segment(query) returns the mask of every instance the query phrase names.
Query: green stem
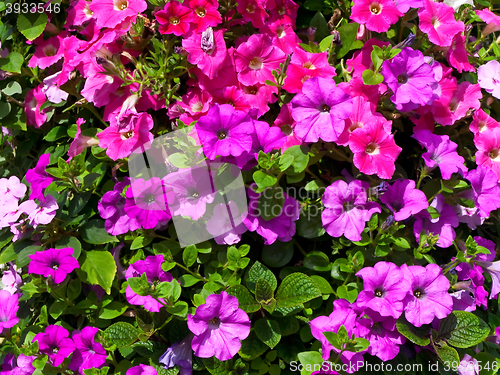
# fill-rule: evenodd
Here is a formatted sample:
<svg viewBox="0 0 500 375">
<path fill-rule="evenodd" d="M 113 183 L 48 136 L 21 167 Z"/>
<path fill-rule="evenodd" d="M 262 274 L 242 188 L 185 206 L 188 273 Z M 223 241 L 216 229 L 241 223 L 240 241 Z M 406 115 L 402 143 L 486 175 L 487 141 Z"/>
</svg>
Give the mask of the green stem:
<svg viewBox="0 0 500 375">
<path fill-rule="evenodd" d="M 307 256 L 307 252 L 305 252 L 305 251 L 295 238 L 293 240 L 296 245 L 300 251 L 304 256 Z"/>
</svg>

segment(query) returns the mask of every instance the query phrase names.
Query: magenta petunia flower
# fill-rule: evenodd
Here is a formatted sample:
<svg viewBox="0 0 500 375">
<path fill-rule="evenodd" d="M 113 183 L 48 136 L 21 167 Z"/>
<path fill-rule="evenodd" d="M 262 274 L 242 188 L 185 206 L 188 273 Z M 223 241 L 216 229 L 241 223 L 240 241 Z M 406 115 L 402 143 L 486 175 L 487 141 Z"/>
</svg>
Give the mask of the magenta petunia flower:
<svg viewBox="0 0 500 375">
<path fill-rule="evenodd" d="M 223 28 L 214 32 L 211 27 L 209 27 L 200 34 L 196 33 L 192 33 L 190 37 L 182 40 L 182 45 L 188 53 L 188 57 L 187 58 L 190 63 L 197 66 L 208 78 L 212 79 L 216 77 L 227 55 L 227 50 L 223 35 L 224 31 Z"/>
<path fill-rule="evenodd" d="M 391 60 L 384 61 L 382 68 L 382 73 L 385 82 L 393 92 L 391 99 L 398 110 L 406 112 L 427 104 L 438 98 L 434 95 L 434 91 L 438 86 L 432 67 L 426 63 L 422 52 L 406 47 L 397 55 Z"/>
<path fill-rule="evenodd" d="M 40 84 L 40 85 L 33 89 L 29 91 L 26 95 L 24 108 L 26 117 L 26 124 L 30 126 L 34 126 L 37 128 L 39 128 L 46 122 L 47 118 L 46 112 L 48 112 L 50 108 L 41 109 L 41 106 L 45 103 L 47 99 L 43 91 L 44 84 Z"/>
<path fill-rule="evenodd" d="M 394 219 L 397 221 L 401 221 L 406 219 L 413 215 L 425 210 L 429 205 L 426 196 L 421 190 L 415 189 L 415 181 L 404 179 L 402 180 L 396 180 L 393 185 L 389 187 L 380 198 L 380 201 L 384 203 L 394 214 Z"/>
<path fill-rule="evenodd" d="M 220 14 L 218 10 L 219 5 L 217 0 L 189 0 L 189 6 L 193 11 L 193 23 L 197 24 L 196 31 L 197 33 L 201 33 L 205 31 L 209 27 L 214 27 L 221 23 L 222 19 Z"/>
<path fill-rule="evenodd" d="M 81 153 L 85 149 L 94 145 L 98 145 L 99 141 L 93 137 L 83 135 L 81 132 L 81 125 L 87 121 L 82 118 L 78 118 L 76 122 L 77 127 L 77 131 L 74 139 L 70 145 L 68 152 L 68 157 L 72 158 Z"/>
<path fill-rule="evenodd" d="M 450 46 L 455 35 L 463 32 L 465 27 L 463 21 L 455 21 L 454 9 L 448 5 L 443 3 L 438 3 L 431 0 L 424 0 L 424 7 L 420 9 L 418 13 L 419 17 L 419 27 L 421 31 L 428 35 L 430 42 L 443 47 L 448 47 Z"/>
<path fill-rule="evenodd" d="M 73 248 L 62 248 L 60 249 L 50 249 L 43 251 L 39 251 L 29 256 L 30 260 L 28 271 L 29 273 L 41 275 L 52 278 L 55 284 L 63 282 L 67 275 L 75 269 L 79 268 L 79 263 L 73 256 Z"/>
<path fill-rule="evenodd" d="M 92 0 L 92 3 L 88 7 L 93 14 L 92 18 L 96 20 L 96 26 L 100 28 L 113 28 L 125 20 L 129 20 L 135 22 L 138 13 L 141 13 L 147 9 L 147 3 L 143 0 Z"/>
<path fill-rule="evenodd" d="M 198 306 L 194 315 L 189 314 L 187 318 L 188 329 L 195 335 L 192 342 L 192 348 L 196 356 L 203 358 L 209 358 L 213 356 L 222 361 L 231 359 L 241 348 L 241 340 L 247 338 L 250 332 L 250 321 L 248 316 L 243 310 L 239 309 L 238 299 L 224 291 L 219 294 L 215 294 L 209 295 L 206 299 L 206 303 Z"/>
<path fill-rule="evenodd" d="M 351 241 L 357 241 L 361 240 L 361 234 L 365 227 L 366 222 L 370 219 L 373 213 L 381 213 L 381 208 L 376 202 L 367 202 L 367 196 L 368 184 L 358 180 L 354 180 L 348 184 L 342 180 L 338 180 L 326 188 L 325 192 L 322 197 L 322 201 L 326 209 L 322 213 L 322 224 L 330 236 L 335 237 L 340 237 L 343 235 Z"/>
<path fill-rule="evenodd" d="M 295 127 L 295 135 L 306 142 L 317 142 L 320 138 L 324 141 L 331 142 L 335 142 L 338 138 L 344 129 L 345 121 L 350 115 L 353 107 L 352 100 L 340 87 L 336 86 L 333 79 L 318 77 L 313 77 L 304 82 L 302 89 L 302 93 L 297 94 L 291 101 L 293 118 L 297 123 Z"/>
<path fill-rule="evenodd" d="M 44 69 L 58 62 L 62 57 L 63 59 L 64 50 L 62 42 L 63 39 L 59 36 L 55 36 L 45 40 L 41 39 L 36 39 L 36 50 L 34 54 L 28 63 L 28 67 L 32 68 L 37 67 L 41 69 Z"/>
<path fill-rule="evenodd" d="M 173 278 L 171 274 L 162 270 L 161 265 L 164 261 L 164 255 L 160 254 L 155 256 L 149 256 L 144 260 L 140 260 L 135 262 L 129 266 L 125 274 L 125 278 L 140 277 L 145 272 L 149 283 L 165 282 L 169 282 L 173 280 Z M 161 303 L 151 296 L 141 296 L 135 293 L 130 286 L 127 286 L 126 295 L 127 300 L 130 304 L 142 306 L 147 310 L 153 312 L 159 312 L 163 304 Z M 161 302 L 166 303 L 161 298 Z"/>
<path fill-rule="evenodd" d="M 100 368 L 105 363 L 107 355 L 106 351 L 101 344 L 95 341 L 95 336 L 99 329 L 95 327 L 85 326 L 80 333 L 73 334 L 72 338 L 75 344 L 76 348 L 71 359 L 69 367 L 72 371 L 79 371 L 81 375 L 85 369 Z"/>
<path fill-rule="evenodd" d="M 357 298 L 356 305 L 360 308 L 369 308 L 385 317 L 391 316 L 395 319 L 399 318 L 403 312 L 403 301 L 408 291 L 410 286 L 407 280 L 403 278 L 403 273 L 398 266 L 392 263 L 382 261 L 375 264 L 374 267 L 365 267 L 355 274 L 363 279 L 364 290 L 360 292 Z"/>
<path fill-rule="evenodd" d="M 445 319 L 452 310 L 453 304 L 453 300 L 448 291 L 450 284 L 448 280 L 442 273 L 442 269 L 436 264 L 428 264 L 425 268 L 417 265 L 409 266 L 404 264 L 400 267 L 404 274 L 404 278 L 410 283 L 410 289 L 404 302 L 406 306 L 405 309 L 405 316 L 408 321 L 418 327 L 432 322 L 434 318 Z"/>
<path fill-rule="evenodd" d="M 476 15 L 483 21 L 487 24 L 486 25 L 485 27 L 482 31 L 482 35 L 484 36 L 488 35 L 493 32 L 500 31 L 500 16 L 497 15 L 491 11 L 487 8 L 485 8 L 481 10 L 475 10 Z"/>
<path fill-rule="evenodd" d="M 264 21 L 268 16 L 264 7 L 265 3 L 260 0 L 239 0 L 236 8 L 237 12 L 241 14 L 244 21 L 252 23 L 253 27 L 260 28 L 264 25 Z"/>
<path fill-rule="evenodd" d="M 75 348 L 75 344 L 71 338 L 70 339 L 68 330 L 61 326 L 55 325 L 50 325 L 46 327 L 45 332 L 36 334 L 32 341 L 33 342 L 38 341 L 39 349 L 40 353 L 48 355 L 54 367 L 58 367 L 64 360 L 66 358 L 74 352 Z"/>
<path fill-rule="evenodd" d="M 134 366 L 128 369 L 125 375 L 157 375 L 157 371 L 154 367 L 147 365 L 141 364 L 137 366 Z"/>
<path fill-rule="evenodd" d="M 490 262 L 492 261 L 475 261 L 475 263 L 491 276 L 492 282 L 491 288 L 490 299 L 496 299 L 500 291 L 500 261 Z"/>
<path fill-rule="evenodd" d="M 368 30 L 374 31 L 379 33 L 388 31 L 391 25 L 395 24 L 403 14 L 401 12 L 397 7 L 394 0 L 355 0 L 352 9 L 351 19 L 360 24 L 365 25 Z"/>
<path fill-rule="evenodd" d="M 16 325 L 20 321 L 16 314 L 19 308 L 19 304 L 18 302 L 19 296 L 16 294 L 11 295 L 9 291 L 1 289 L 0 292 L 0 331 L 10 328 Z"/>
<path fill-rule="evenodd" d="M 460 171 L 462 174 L 468 171 L 464 164 L 464 158 L 457 154 L 457 144 L 451 141 L 447 135 L 438 135 L 431 133 L 429 130 L 425 129 L 417 132 L 411 137 L 414 138 L 423 146 L 427 149 L 427 152 L 423 153 L 422 158 L 424 159 L 426 166 L 433 170 L 437 165 L 440 169 L 441 175 L 445 180 L 449 180 L 452 174 Z"/>
<path fill-rule="evenodd" d="M 283 207 L 276 205 L 264 205 L 259 208 L 259 199 L 262 194 L 268 194 L 270 192 L 256 193 L 251 186 L 248 190 L 249 203 L 248 214 L 242 219 L 249 231 L 255 231 L 263 237 L 265 246 L 272 244 L 277 240 L 284 242 L 291 241 L 292 238 L 296 231 L 296 226 L 295 221 L 299 220 L 300 210 L 300 203 L 294 198 L 283 192 L 284 200 Z M 264 220 L 261 215 L 265 213 L 269 216 L 278 215 L 269 220 Z"/>
<path fill-rule="evenodd" d="M 390 179 L 394 173 L 395 169 L 395 162 L 402 149 L 396 145 L 393 135 L 385 131 L 384 126 L 384 121 L 377 118 L 375 122 L 356 129 L 351 133 L 349 141 L 349 147 L 354 153 L 353 163 L 361 172 L 370 175 L 375 174 L 382 179 Z"/>
<path fill-rule="evenodd" d="M 479 67 L 477 73 L 478 78 L 478 82 L 481 88 L 482 88 L 496 98 L 500 99 L 500 61 L 492 60 Z"/>
<path fill-rule="evenodd" d="M 250 86 L 257 83 L 264 84 L 266 80 L 274 81 L 272 70 L 278 69 L 281 63 L 285 61 L 286 55 L 282 50 L 273 45 L 271 37 L 265 34 L 253 34 L 247 41 L 239 45 L 234 54 L 235 64 L 239 80 L 243 85 Z"/>
<path fill-rule="evenodd" d="M 474 66 L 469 63 L 469 55 L 467 51 L 465 46 L 466 42 L 465 36 L 460 34 L 456 34 L 448 51 L 446 55 L 447 60 L 451 66 L 457 70 L 460 74 L 464 71 L 470 72 L 474 72 L 475 70 Z"/>
<path fill-rule="evenodd" d="M 476 135 L 485 131 L 492 130 L 492 129 L 500 127 L 500 123 L 490 116 L 485 112 L 481 108 L 473 113 L 473 120 L 470 125 L 469 128 L 474 135 Z"/>
<path fill-rule="evenodd" d="M 155 13 L 155 17 L 160 24 L 159 31 L 162 34 L 172 34 L 179 36 L 186 34 L 190 29 L 194 18 L 191 9 L 182 5 L 178 1 L 174 0 L 166 3 L 164 9 Z"/>
<path fill-rule="evenodd" d="M 111 159 L 116 160 L 127 157 L 134 151 L 143 152 L 145 145 L 152 141 L 154 137 L 150 132 L 154 125 L 153 119 L 151 115 L 145 112 L 138 113 L 130 112 L 124 116 L 124 117 L 101 132 L 96 135 L 99 140 L 99 147 L 106 149 L 106 153 Z"/>
<path fill-rule="evenodd" d="M 474 138 L 474 143 L 477 149 L 475 155 L 477 164 L 487 167 L 495 172 L 500 182 L 500 128 L 493 128 L 493 129 L 478 133 Z"/>
<path fill-rule="evenodd" d="M 26 176 L 26 180 L 31 186 L 31 190 L 30 199 L 37 199 L 44 202 L 45 198 L 43 194 L 44 190 L 52 183 L 53 179 L 45 170 L 49 163 L 50 153 L 46 153 L 41 155 L 37 163 L 36 167 L 27 171 Z"/>
<path fill-rule="evenodd" d="M 466 177 L 471 183 L 475 207 L 479 210 L 478 215 L 479 217 L 486 218 L 490 216 L 490 213 L 500 207 L 500 187 L 498 183 L 498 176 L 489 168 L 485 166 L 479 165 L 476 169 L 468 172 Z"/>
<path fill-rule="evenodd" d="M 171 214 L 168 208 L 165 186 L 161 179 L 157 177 L 153 177 L 149 180 L 139 179 L 134 180 L 126 192 L 126 201 L 124 209 L 128 216 L 136 219 L 139 224 L 145 229 L 153 229 L 160 223 L 164 223 L 171 219 Z"/>
<path fill-rule="evenodd" d="M 13 354 L 9 353 L 5 357 L 1 368 L 0 375 L 32 375 L 36 370 L 33 365 L 33 361 L 37 356 L 28 356 L 21 354 L 16 358 Z"/>
<path fill-rule="evenodd" d="M 240 156 L 244 151 L 249 152 L 252 146 L 252 137 L 251 135 L 254 131 L 254 127 L 250 118 L 246 113 L 236 110 L 230 104 L 224 104 L 220 105 L 216 104 L 209 111 L 207 115 L 201 117 L 195 126 L 200 140 L 203 145 L 203 149 L 204 153 L 210 160 L 214 160 L 216 156 Z"/>
</svg>

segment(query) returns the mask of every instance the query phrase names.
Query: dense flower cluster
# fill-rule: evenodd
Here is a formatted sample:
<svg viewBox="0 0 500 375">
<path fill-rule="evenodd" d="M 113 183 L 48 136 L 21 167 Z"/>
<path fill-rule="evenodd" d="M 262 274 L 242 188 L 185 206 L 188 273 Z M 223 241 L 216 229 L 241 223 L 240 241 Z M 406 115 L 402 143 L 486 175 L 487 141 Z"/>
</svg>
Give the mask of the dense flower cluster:
<svg viewBox="0 0 500 375">
<path fill-rule="evenodd" d="M 432 362 L 462 374 L 497 373 L 500 354 L 500 263 L 498 256 L 500 209 L 500 18 L 497 4 L 481 0 L 361 0 L 329 2 L 282 0 L 72 0 L 39 4 L 0 3 L 0 277 L 0 375 L 63 374 L 100 375 L 219 374 L 289 374 L 298 369 L 306 374 L 370 373 L 367 366 L 413 362 L 433 372 Z"/>
</svg>

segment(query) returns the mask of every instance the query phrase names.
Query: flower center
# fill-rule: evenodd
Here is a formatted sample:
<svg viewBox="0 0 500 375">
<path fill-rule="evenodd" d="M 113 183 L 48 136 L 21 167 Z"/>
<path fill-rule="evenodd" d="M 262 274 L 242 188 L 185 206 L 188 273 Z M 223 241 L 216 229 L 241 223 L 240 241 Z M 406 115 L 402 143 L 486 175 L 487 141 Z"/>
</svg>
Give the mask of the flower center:
<svg viewBox="0 0 500 375">
<path fill-rule="evenodd" d="M 481 132 L 485 131 L 487 129 L 486 125 L 487 125 L 486 121 L 480 121 L 478 124 L 478 131 Z"/>
<path fill-rule="evenodd" d="M 364 125 L 363 124 L 359 122 L 354 122 L 349 126 L 348 130 L 351 134 L 355 129 L 360 128 Z"/>
<path fill-rule="evenodd" d="M 276 33 L 277 33 L 277 37 L 279 38 L 283 38 L 285 35 L 284 27 L 283 26 L 279 26 L 281 27 L 278 27 Z"/>
<path fill-rule="evenodd" d="M 330 112 L 331 107 L 326 104 L 324 104 L 320 109 L 321 112 Z"/>
<path fill-rule="evenodd" d="M 402 74 L 397 77 L 398 81 L 398 83 L 402 84 L 406 84 L 408 80 L 408 76 L 406 74 Z"/>
<path fill-rule="evenodd" d="M 251 69 L 256 70 L 262 69 L 263 64 L 263 60 L 259 57 L 255 57 L 250 61 L 249 66 Z"/>
<path fill-rule="evenodd" d="M 148 194 L 147 196 L 146 194 L 145 201 L 148 203 L 153 203 L 155 200 L 155 196 L 152 194 Z"/>
<path fill-rule="evenodd" d="M 179 18 L 175 16 L 171 16 L 169 19 L 169 23 L 173 25 L 176 25 L 180 23 L 180 19 Z"/>
<path fill-rule="evenodd" d="M 343 211 L 346 212 L 347 212 L 353 209 L 355 207 L 353 206 L 351 201 L 348 201 L 343 203 Z"/>
<path fill-rule="evenodd" d="M 283 125 L 281 127 L 282 134 L 283 133 L 288 136 L 290 136 L 293 132 L 293 130 L 291 126 L 287 124 Z"/>
<path fill-rule="evenodd" d="M 224 129 L 217 131 L 217 136 L 219 140 L 222 140 L 226 138 L 227 137 L 227 133 L 226 130 L 222 130 Z"/>
<path fill-rule="evenodd" d="M 371 155 L 380 153 L 379 152 L 379 146 L 376 144 L 372 142 L 367 145 L 366 150 L 365 148 L 366 153 L 370 154 Z"/>
<path fill-rule="evenodd" d="M 203 109 L 203 104 L 202 102 L 198 102 L 196 103 L 191 106 L 191 110 L 194 112 L 201 112 Z"/>
<path fill-rule="evenodd" d="M 303 64 L 303 68 L 309 69 L 312 70 L 316 69 L 316 68 L 313 64 L 312 62 L 308 61 Z"/>
<path fill-rule="evenodd" d="M 122 140 L 129 139 L 134 135 L 133 129 L 129 131 L 124 133 L 121 133 L 121 138 Z"/>
<path fill-rule="evenodd" d="M 383 290 L 381 288 L 377 288 L 374 292 L 374 294 L 375 296 L 380 298 L 383 297 Z"/>
<path fill-rule="evenodd" d="M 128 1 L 126 0 L 115 0 L 114 3 L 114 9 L 119 11 L 127 9 L 128 5 Z"/>
<path fill-rule="evenodd" d="M 197 7 L 195 11 L 198 16 L 201 17 L 205 17 L 206 13 L 206 9 L 202 7 Z"/>
<path fill-rule="evenodd" d="M 54 260 L 55 261 L 51 261 L 51 264 L 50 262 L 49 267 L 55 270 L 57 270 L 59 267 L 59 262 L 58 262 Z"/>
<path fill-rule="evenodd" d="M 247 12 L 252 14 L 253 13 L 255 12 L 255 6 L 252 4 L 248 4 L 246 8 L 246 10 Z"/>
<path fill-rule="evenodd" d="M 490 150 L 488 154 L 489 158 L 493 160 L 494 161 L 500 161 L 500 149 L 496 148 L 495 148 L 491 150 Z"/>
<path fill-rule="evenodd" d="M 194 198 L 198 198 L 199 197 L 199 193 L 196 191 L 194 191 L 191 196 Z"/>
<path fill-rule="evenodd" d="M 375 15 L 378 15 L 381 11 L 382 9 L 380 4 L 378 3 L 372 3 L 370 6 L 370 12 Z"/>
<path fill-rule="evenodd" d="M 212 318 L 214 319 L 209 320 L 208 324 L 209 328 L 215 329 L 219 328 L 220 323 L 220 319 L 217 317 Z"/>
<path fill-rule="evenodd" d="M 437 16 L 434 16 L 431 18 L 431 22 L 435 29 L 439 27 L 440 25 L 440 23 Z"/>
<path fill-rule="evenodd" d="M 420 298 L 424 296 L 424 292 L 422 290 L 418 289 L 416 289 L 413 293 L 416 298 Z"/>
<path fill-rule="evenodd" d="M 48 57 L 51 56 L 55 56 L 57 52 L 57 50 L 55 46 L 51 45 L 48 45 L 43 48 L 44 55 Z"/>
<path fill-rule="evenodd" d="M 283 16 L 286 12 L 286 8 L 284 6 L 280 6 L 278 9 L 278 11 L 279 15 Z"/>
<path fill-rule="evenodd" d="M 90 18 L 91 17 L 93 16 L 93 12 L 89 9 L 88 2 L 86 2 L 85 7 L 83 11 L 86 16 Z"/>
</svg>

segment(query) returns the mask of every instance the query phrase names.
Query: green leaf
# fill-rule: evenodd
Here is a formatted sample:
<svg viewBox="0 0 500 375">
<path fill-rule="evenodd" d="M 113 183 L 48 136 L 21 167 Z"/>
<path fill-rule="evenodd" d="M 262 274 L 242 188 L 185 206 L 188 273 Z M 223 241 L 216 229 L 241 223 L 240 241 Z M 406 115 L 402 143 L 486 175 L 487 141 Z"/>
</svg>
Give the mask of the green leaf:
<svg viewBox="0 0 500 375">
<path fill-rule="evenodd" d="M 307 275 L 300 273 L 292 273 L 284 278 L 277 291 L 276 296 L 277 305 L 280 307 L 293 307 L 321 296 L 320 290 L 316 283 Z"/>
<path fill-rule="evenodd" d="M 332 332 L 326 331 L 328 332 L 323 332 L 323 334 L 330 344 L 335 348 L 341 351 L 344 343 L 338 333 Z"/>
<path fill-rule="evenodd" d="M 79 295 L 80 295 L 81 291 L 81 281 L 78 279 L 73 279 L 68 285 L 66 292 L 67 298 L 70 300 L 76 300 Z"/>
<path fill-rule="evenodd" d="M 264 189 L 268 187 L 270 187 L 276 184 L 277 180 L 276 176 L 272 175 L 266 173 L 261 170 L 257 170 L 253 175 L 253 178 L 259 188 L 263 190 Z"/>
<path fill-rule="evenodd" d="M 299 373 L 302 375 L 310 375 L 318 369 L 323 363 L 323 359 L 321 354 L 317 351 L 311 351 L 307 352 L 302 352 L 297 355 L 304 369 Z"/>
<path fill-rule="evenodd" d="M 201 279 L 192 275 L 188 274 L 185 274 L 179 277 L 179 279 L 180 283 L 183 288 L 192 286 L 199 282 Z"/>
<path fill-rule="evenodd" d="M 122 303 L 118 301 L 112 301 L 112 302 L 102 308 L 99 314 L 99 318 L 102 319 L 107 320 L 114 319 L 122 315 L 127 310 L 128 306 L 127 304 Z"/>
<path fill-rule="evenodd" d="M 45 135 L 43 139 L 49 142 L 53 142 L 63 137 L 67 136 L 67 127 L 63 126 L 57 126 L 53 128 Z"/>
<path fill-rule="evenodd" d="M 370 343 L 368 340 L 363 338 L 358 337 L 351 340 L 349 341 L 345 347 L 345 350 L 357 353 L 365 350 L 369 347 Z"/>
<path fill-rule="evenodd" d="M 357 23 L 354 22 L 345 24 L 338 28 L 338 30 L 342 44 L 341 48 L 339 50 L 336 55 L 337 59 L 340 59 L 346 55 L 351 49 L 351 47 L 356 39 L 357 34 L 359 26 Z"/>
<path fill-rule="evenodd" d="M 281 339 L 281 334 L 280 330 L 279 325 L 275 320 L 259 319 L 254 325 L 254 329 L 256 334 L 259 339 L 272 349 L 278 344 Z"/>
<path fill-rule="evenodd" d="M 296 222 L 297 232 L 298 235 L 305 238 L 311 239 L 320 237 L 326 233 L 322 223 L 321 216 L 321 212 L 318 206 L 314 205 L 310 205 L 305 208 L 303 208 L 300 212 L 299 220 Z"/>
<path fill-rule="evenodd" d="M 61 315 L 68 305 L 67 304 L 65 301 L 56 301 L 50 306 L 49 311 L 50 316 L 54 319 L 56 319 Z"/>
<path fill-rule="evenodd" d="M 75 237 L 69 236 L 65 236 L 67 237 L 63 237 L 55 244 L 54 248 L 58 249 L 63 248 L 69 247 L 73 249 L 73 257 L 77 258 L 78 259 L 81 253 L 81 249 L 82 247 L 80 241 Z"/>
<path fill-rule="evenodd" d="M 352 303 L 356 301 L 358 294 L 358 290 L 354 289 L 350 289 L 347 285 L 342 285 L 337 288 L 337 294 L 339 298 L 345 299 Z"/>
<path fill-rule="evenodd" d="M 17 28 L 27 39 L 32 41 L 42 34 L 48 21 L 48 17 L 46 13 L 37 13 L 19 13 L 17 20 Z"/>
<path fill-rule="evenodd" d="M 127 279 L 127 282 L 130 287 L 134 293 L 138 294 L 140 296 L 146 296 L 150 294 L 151 290 L 151 286 L 147 279 L 147 276 L 145 272 L 139 277 L 131 277 Z"/>
<path fill-rule="evenodd" d="M 266 246 L 265 244 L 263 247 L 261 259 L 267 265 L 271 267 L 282 267 L 289 263 L 293 256 L 294 250 L 292 241 L 282 242 L 278 240 L 271 245 Z"/>
<path fill-rule="evenodd" d="M 23 56 L 20 53 L 16 52 L 10 52 L 8 56 L 4 58 L 0 58 L 0 70 L 1 70 L 13 73 L 21 73 L 21 68 L 23 64 L 24 60 Z"/>
<path fill-rule="evenodd" d="M 430 336 L 430 327 L 427 325 L 420 327 L 415 327 L 409 323 L 399 322 L 395 324 L 398 332 L 404 336 L 409 340 L 415 344 L 421 346 L 426 346 L 430 344 L 430 338 L 424 336 Z"/>
<path fill-rule="evenodd" d="M 284 152 L 280 161 L 280 168 L 283 172 L 285 169 L 292 174 L 296 174 L 300 173 L 305 170 L 309 162 L 309 156 L 308 154 L 309 150 L 306 146 L 296 145 L 289 148 Z M 287 165 L 289 165 L 284 169 L 282 168 Z"/>
<path fill-rule="evenodd" d="M 173 315 L 174 315 L 178 316 L 182 318 L 186 318 L 188 313 L 188 305 L 186 302 L 182 301 L 177 301 L 174 306 L 171 306 L 167 307 L 167 312 Z"/>
<path fill-rule="evenodd" d="M 104 331 L 104 335 L 106 340 L 120 348 L 128 346 L 138 340 L 139 332 L 135 327 L 128 323 L 124 322 L 117 322 L 110 326 Z"/>
<path fill-rule="evenodd" d="M 367 69 L 363 71 L 362 77 L 364 84 L 369 85 L 377 85 L 383 82 L 384 78 L 380 73 L 376 73 L 372 70 L 371 69 Z"/>
<path fill-rule="evenodd" d="M 108 295 L 111 294 L 111 288 L 117 269 L 114 259 L 111 253 L 107 251 L 100 251 L 96 250 L 94 251 L 88 251 L 83 253 L 83 258 L 81 262 L 81 266 L 78 272 L 83 282 L 95 285 L 100 285 L 105 290 Z"/>
<path fill-rule="evenodd" d="M 447 345 L 444 341 L 433 346 L 436 352 L 436 353 L 443 363 L 448 365 L 448 364 L 452 365 L 454 363 L 458 365 L 460 362 L 460 358 L 458 352 L 453 348 Z"/>
<path fill-rule="evenodd" d="M 262 278 L 268 281 L 274 291 L 277 287 L 277 280 L 275 276 L 272 271 L 270 271 L 267 267 L 260 263 L 261 262 L 256 261 L 253 266 L 249 269 L 247 274 L 245 278 L 246 285 L 251 291 L 255 292 L 256 285 L 258 278 Z"/>
<path fill-rule="evenodd" d="M 436 219 L 440 217 L 440 212 L 435 208 L 431 206 L 430 205 L 427 209 L 428 213 L 429 212 L 431 219 Z"/>
<path fill-rule="evenodd" d="M 6 86 L 2 91 L 5 94 L 11 96 L 22 93 L 22 88 L 20 84 L 16 81 L 10 81 L 12 82 L 8 82 Z"/>
<path fill-rule="evenodd" d="M 11 110 L 11 106 L 10 103 L 0 101 L 0 119 L 4 118 L 4 117 L 8 116 Z"/>
<path fill-rule="evenodd" d="M 325 295 L 333 294 L 334 292 L 333 288 L 332 287 L 328 281 L 324 278 L 320 276 L 316 275 L 310 275 L 311 279 L 317 284 L 322 294 Z"/>
<path fill-rule="evenodd" d="M 195 263 L 198 256 L 198 251 L 195 245 L 189 245 L 184 249 L 183 254 L 183 263 L 188 267 L 190 267 Z"/>
<path fill-rule="evenodd" d="M 242 357 L 241 358 L 247 361 L 250 361 L 262 355 L 268 348 L 257 336 L 254 331 L 251 331 L 249 336 L 241 342 L 241 348 L 238 354 Z"/>
<path fill-rule="evenodd" d="M 239 304 L 239 308 L 248 313 L 252 313 L 258 311 L 260 308 L 260 304 L 256 302 L 255 298 L 252 295 L 246 287 L 242 285 L 236 285 L 227 289 L 227 294 L 234 296 L 238 299 Z"/>
<path fill-rule="evenodd" d="M 322 52 L 323 52 L 329 49 L 332 43 L 335 36 L 334 34 L 327 36 L 319 43 L 319 51 Z"/>
<path fill-rule="evenodd" d="M 304 6 L 305 9 L 313 11 L 322 11 L 324 8 L 325 10 L 325 1 L 323 0 L 306 0 L 303 6 Z"/>
<path fill-rule="evenodd" d="M 304 267 L 317 271 L 323 272 L 330 271 L 333 265 L 326 254 L 320 251 L 313 251 L 308 253 L 304 259 L 303 263 Z"/>
<path fill-rule="evenodd" d="M 316 28 L 316 32 L 315 39 L 316 41 L 320 41 L 326 36 L 329 34 L 328 26 L 326 21 L 325 18 L 321 12 L 317 12 L 313 17 L 311 20 L 310 25 L 311 26 Z"/>
<path fill-rule="evenodd" d="M 255 289 L 255 298 L 259 303 L 263 302 L 267 302 L 271 300 L 274 296 L 274 292 L 272 287 L 270 283 L 266 280 L 262 278 L 258 278 Z"/>
<path fill-rule="evenodd" d="M 259 198 L 258 203 L 258 212 L 263 219 L 267 221 L 281 215 L 285 201 L 285 197 L 283 193 L 283 189 L 279 186 L 275 186 L 266 189 Z"/>
<path fill-rule="evenodd" d="M 474 314 L 469 312 L 461 311 L 452 311 L 452 313 L 446 318 L 440 322 L 438 334 L 439 337 L 444 339 L 451 345 L 460 348 L 467 348 L 472 347 L 480 343 L 489 335 L 490 331 L 488 324 Z"/>
<path fill-rule="evenodd" d="M 99 219 L 95 219 L 87 222 L 81 229 L 81 235 L 83 240 L 88 243 L 93 244 L 103 244 L 112 242 L 116 242 L 118 241 L 116 237 L 109 234 L 104 227 L 104 221 Z"/>
<path fill-rule="evenodd" d="M 130 247 L 130 250 L 133 250 L 140 249 L 150 244 L 152 241 L 154 237 L 150 236 L 146 237 L 142 236 L 138 236 L 140 237 L 135 238 L 132 243 Z"/>
</svg>

